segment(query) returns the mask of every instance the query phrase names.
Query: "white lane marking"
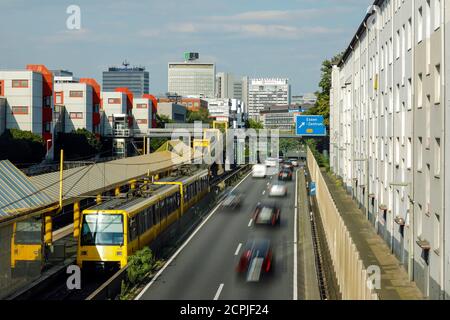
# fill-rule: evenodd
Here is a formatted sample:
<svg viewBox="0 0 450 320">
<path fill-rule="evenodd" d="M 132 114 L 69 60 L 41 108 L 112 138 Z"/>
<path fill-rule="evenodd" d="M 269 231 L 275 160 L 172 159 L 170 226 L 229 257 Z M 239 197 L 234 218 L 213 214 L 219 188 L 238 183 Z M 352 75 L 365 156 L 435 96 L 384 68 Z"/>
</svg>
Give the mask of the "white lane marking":
<svg viewBox="0 0 450 320">
<path fill-rule="evenodd" d="M 236 250 L 234 255 L 237 256 L 238 255 L 240 250 L 242 246 L 242 242 L 241 244 L 240 242 Z"/>
<path fill-rule="evenodd" d="M 174 254 L 153 278 L 151 282 L 146 285 L 146 286 L 141 292 L 134 300 L 140 300 L 140 299 L 145 293 L 154 283 L 164 271 L 173 261 L 189 243 L 194 237 L 208 221 L 217 211 L 221 206 L 223 201 L 223 199 L 211 212 L 206 218 L 197 228 L 192 234 Z M 231 191 L 233 191 L 253 173 L 251 172 L 241 180 Z"/>
<path fill-rule="evenodd" d="M 223 283 L 221 284 L 220 285 L 215 295 L 214 300 L 218 300 L 220 296 L 222 290 L 223 290 L 224 285 Z"/>
<path fill-rule="evenodd" d="M 262 193 L 262 195 L 265 195 L 266 191 L 264 190 Z"/>
<path fill-rule="evenodd" d="M 296 180 L 295 178 L 296 183 L 295 188 L 295 201 L 294 208 L 295 206 L 294 219 L 294 264 L 293 285 L 293 300 L 298 300 L 298 291 L 297 284 L 298 286 L 297 271 L 298 273 L 297 266 L 297 244 L 298 240 L 297 235 L 297 230 L 298 208 L 298 172 L 297 170 L 295 174 L 296 176 Z"/>
<path fill-rule="evenodd" d="M 250 219 L 248 226 L 248 227 L 252 227 L 251 226 L 253 222 L 253 219 Z"/>
</svg>

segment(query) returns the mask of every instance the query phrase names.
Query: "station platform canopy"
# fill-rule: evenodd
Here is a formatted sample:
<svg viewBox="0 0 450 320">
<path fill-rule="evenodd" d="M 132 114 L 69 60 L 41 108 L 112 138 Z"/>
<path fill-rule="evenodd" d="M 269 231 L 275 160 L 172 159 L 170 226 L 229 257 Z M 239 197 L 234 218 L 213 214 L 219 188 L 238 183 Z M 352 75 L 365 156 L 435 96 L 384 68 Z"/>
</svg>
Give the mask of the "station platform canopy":
<svg viewBox="0 0 450 320">
<path fill-rule="evenodd" d="M 177 143 L 169 149 L 149 154 L 101 163 L 94 163 L 63 171 L 63 187 L 62 198 L 64 206 L 89 196 L 93 196 L 126 184 L 132 180 L 141 178 L 148 174 L 154 175 L 181 165 L 190 164 L 198 156 L 193 153 L 188 153 L 191 149 L 182 143 Z M 0 223 L 17 215 L 26 215 L 36 213 L 43 209 L 58 206 L 60 195 L 60 172 L 54 172 L 28 177 L 10 162 L 6 160 L 0 162 Z"/>
<path fill-rule="evenodd" d="M 38 211 L 55 205 L 55 201 L 45 192 L 43 191 L 37 186 L 20 170 L 16 167 L 8 160 L 2 160 L 0 163 L 0 222 L 7 220 L 16 215 Z"/>
</svg>

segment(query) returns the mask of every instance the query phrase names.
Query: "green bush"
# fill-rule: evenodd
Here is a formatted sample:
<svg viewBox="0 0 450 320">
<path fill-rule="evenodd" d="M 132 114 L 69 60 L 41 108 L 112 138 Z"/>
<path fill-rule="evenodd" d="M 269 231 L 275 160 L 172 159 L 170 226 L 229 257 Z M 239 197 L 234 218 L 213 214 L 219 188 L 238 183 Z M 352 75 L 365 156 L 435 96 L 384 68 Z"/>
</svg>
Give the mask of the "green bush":
<svg viewBox="0 0 450 320">
<path fill-rule="evenodd" d="M 16 129 L 7 129 L 0 137 L 0 160 L 4 160 L 7 159 L 19 167 L 24 167 L 41 162 L 45 156 L 46 152 L 42 137 L 34 134 L 28 131 L 23 131 Z"/>
<path fill-rule="evenodd" d="M 94 134 L 85 129 L 78 129 L 71 133 L 60 133 L 56 140 L 56 150 L 64 149 L 64 156 L 66 160 L 80 160 L 89 158 L 94 157 L 99 153 L 102 148 L 102 144 Z M 55 153 L 55 156 L 58 157 L 60 153 Z"/>
<path fill-rule="evenodd" d="M 154 270 L 156 265 L 154 256 L 150 248 L 146 247 L 139 251 L 134 255 L 130 256 L 128 260 L 128 267 L 127 271 L 128 281 L 131 285 L 135 285 L 141 282 L 145 277 L 148 273 Z"/>
</svg>

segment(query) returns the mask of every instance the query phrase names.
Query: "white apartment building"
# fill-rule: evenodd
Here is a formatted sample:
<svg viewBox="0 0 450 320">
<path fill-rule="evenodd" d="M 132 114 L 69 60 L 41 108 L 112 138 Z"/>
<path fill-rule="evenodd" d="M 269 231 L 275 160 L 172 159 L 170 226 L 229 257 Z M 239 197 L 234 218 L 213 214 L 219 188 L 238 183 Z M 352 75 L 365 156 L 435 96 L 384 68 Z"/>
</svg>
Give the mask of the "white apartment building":
<svg viewBox="0 0 450 320">
<path fill-rule="evenodd" d="M 134 120 L 133 123 L 133 129 L 142 132 L 147 132 L 152 126 L 152 100 L 145 98 L 133 98 L 133 107 L 132 112 Z"/>
<path fill-rule="evenodd" d="M 19 129 L 25 131 L 29 131 L 43 137 L 44 141 L 52 140 L 52 116 L 53 102 L 52 100 L 53 76 L 43 65 L 28 65 L 27 70 L 13 71 L 0 71 L 0 96 L 5 97 L 5 114 L 3 127 L 6 129 Z"/>
<path fill-rule="evenodd" d="M 290 103 L 291 90 L 289 80 L 285 78 L 250 78 L 248 84 L 248 114 L 250 118 L 256 119 L 260 119 L 260 112 L 266 107 L 276 105 L 289 105 Z"/>
<path fill-rule="evenodd" d="M 411 280 L 415 281 L 425 296 L 434 299 L 448 299 L 450 295 L 450 247 L 446 246 L 450 239 L 450 174 L 445 170 L 450 164 L 450 118 L 446 98 L 450 96 L 450 87 L 444 84 L 449 75 L 446 69 L 449 59 L 450 36 L 448 23 L 450 19 L 450 3 L 443 0 L 376 0 L 371 15 L 367 15 L 351 42 L 338 66 L 333 67 L 330 97 L 330 163 L 333 171 L 342 178 L 347 189 L 365 209 L 368 218 L 409 273 Z"/>
<path fill-rule="evenodd" d="M 70 76 L 68 77 L 55 77 L 54 96 L 55 107 L 62 106 L 64 109 L 64 125 L 63 132 L 68 133 L 84 128 L 91 132 L 94 132 L 93 119 L 94 106 L 93 97 L 93 88 L 89 85 L 85 83 L 79 83 L 79 80 Z"/>
<path fill-rule="evenodd" d="M 115 130 L 129 130 L 129 124 L 128 119 L 129 115 L 129 109 L 127 101 L 127 97 L 126 93 L 122 92 L 101 92 L 102 102 L 102 108 L 103 112 L 102 117 L 102 131 L 103 135 L 107 135 L 111 134 Z M 120 121 L 116 121 L 116 119 L 120 119 Z"/>
</svg>

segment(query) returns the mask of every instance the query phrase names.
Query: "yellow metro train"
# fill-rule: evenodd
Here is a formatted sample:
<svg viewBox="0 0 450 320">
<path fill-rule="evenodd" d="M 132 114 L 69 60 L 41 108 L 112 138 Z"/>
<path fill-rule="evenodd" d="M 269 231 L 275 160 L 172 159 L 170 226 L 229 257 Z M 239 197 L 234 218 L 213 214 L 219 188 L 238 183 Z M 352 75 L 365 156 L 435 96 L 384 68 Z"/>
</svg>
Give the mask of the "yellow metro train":
<svg viewBox="0 0 450 320">
<path fill-rule="evenodd" d="M 82 212 L 80 233 L 78 241 L 77 258 L 77 264 L 82 268 L 95 265 L 124 267 L 127 263 L 128 257 L 149 244 L 162 232 L 181 217 L 188 209 L 202 198 L 209 190 L 209 170 L 199 170 L 192 175 L 181 177 L 174 181 L 163 179 L 155 184 L 162 185 L 146 197 L 137 197 L 126 199 L 116 198 L 105 202 Z"/>
</svg>

